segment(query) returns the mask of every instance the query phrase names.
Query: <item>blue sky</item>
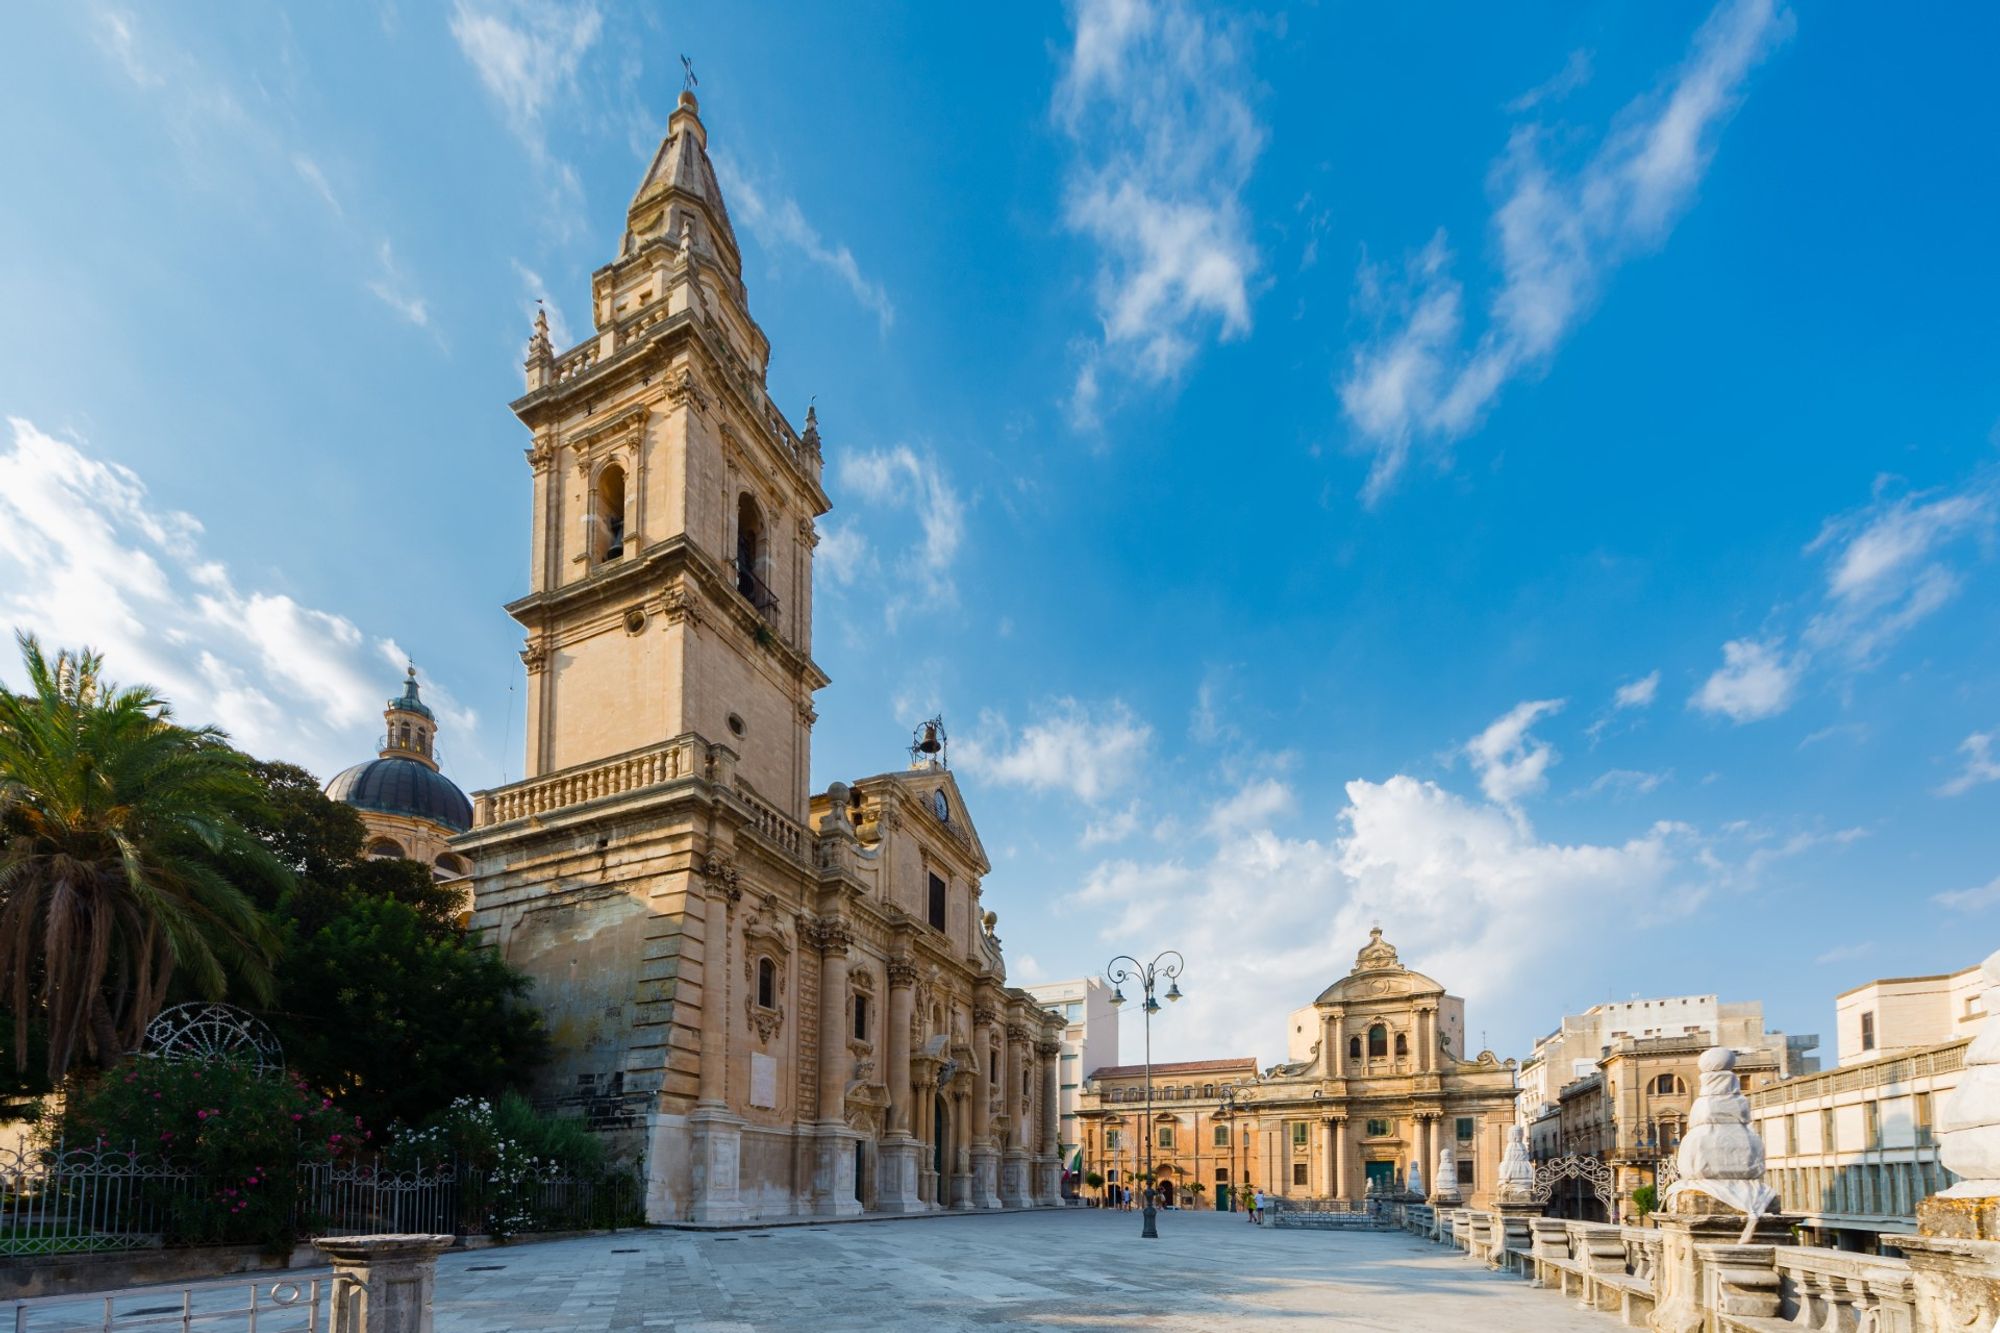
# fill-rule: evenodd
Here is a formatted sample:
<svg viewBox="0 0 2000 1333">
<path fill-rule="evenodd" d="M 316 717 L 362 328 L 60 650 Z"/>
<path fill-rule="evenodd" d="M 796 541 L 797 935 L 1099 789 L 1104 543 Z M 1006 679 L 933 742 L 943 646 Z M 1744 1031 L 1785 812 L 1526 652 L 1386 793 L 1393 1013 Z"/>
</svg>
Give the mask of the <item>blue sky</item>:
<svg viewBox="0 0 2000 1333">
<path fill-rule="evenodd" d="M 1992 16 L 1967 10 L 1922 26 L 1874 9 L 1584 5 L 1217 8 L 1138 0 L 1015 8 L 458 2 L 231 11 L 44 4 L 17 16 L 1 54 L 0 257 L 0 620 L 108 651 L 115 676 L 150 680 L 251 748 L 329 772 L 366 755 L 406 652 L 447 707 L 447 769 L 468 789 L 520 774 L 518 632 L 499 607 L 525 588 L 528 477 L 511 399 L 534 297 L 548 297 L 571 341 L 691 55 L 781 401 L 798 420 L 817 394 L 834 501 L 819 559 L 817 783 L 895 767 L 915 721 L 941 709 L 994 869 L 985 889 L 1020 980 L 1095 971 L 1112 952 L 1182 948 L 1188 996 L 1158 1034 L 1164 1055 L 1281 1054 L 1284 1013 L 1345 971 L 1371 923 L 1469 1002 L 1468 1025 L 1505 1056 L 1592 1001 L 1675 992 L 1762 999 L 1775 1026 L 1831 1035 L 1831 995 L 1868 977 L 1957 968 L 1989 952 L 1999 914 L 2000 691 L 1993 595 L 2000 376 Z"/>
</svg>

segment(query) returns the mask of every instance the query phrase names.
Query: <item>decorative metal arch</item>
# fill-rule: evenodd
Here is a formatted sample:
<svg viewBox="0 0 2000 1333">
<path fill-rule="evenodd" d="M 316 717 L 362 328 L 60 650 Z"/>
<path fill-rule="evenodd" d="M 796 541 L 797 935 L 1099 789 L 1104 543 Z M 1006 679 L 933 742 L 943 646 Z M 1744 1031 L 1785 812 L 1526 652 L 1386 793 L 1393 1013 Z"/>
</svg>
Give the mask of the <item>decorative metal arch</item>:
<svg viewBox="0 0 2000 1333">
<path fill-rule="evenodd" d="M 1538 1204 L 1548 1204 L 1555 1186 L 1564 1179 L 1577 1178 L 1587 1182 L 1603 1207 L 1607 1218 L 1614 1217 L 1616 1195 L 1614 1174 L 1606 1163 L 1594 1157 L 1567 1156 L 1547 1160 L 1536 1165 L 1531 1199 Z"/>
<path fill-rule="evenodd" d="M 260 1076 L 280 1072 L 284 1066 L 282 1048 L 277 1038 L 261 1020 L 241 1009 L 225 1004 L 189 1002 L 162 1011 L 147 1027 L 140 1053 L 152 1058 L 172 1061 L 228 1059 L 249 1063 Z"/>
</svg>

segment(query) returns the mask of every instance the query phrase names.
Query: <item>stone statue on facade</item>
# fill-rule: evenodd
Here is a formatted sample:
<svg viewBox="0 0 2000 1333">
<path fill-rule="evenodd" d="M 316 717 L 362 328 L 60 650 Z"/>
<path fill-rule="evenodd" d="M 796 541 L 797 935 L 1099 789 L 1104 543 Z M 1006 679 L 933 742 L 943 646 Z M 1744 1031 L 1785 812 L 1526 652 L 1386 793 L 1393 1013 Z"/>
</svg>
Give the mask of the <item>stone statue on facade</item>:
<svg viewBox="0 0 2000 1333">
<path fill-rule="evenodd" d="M 1433 1202 L 1457 1204 L 1460 1200 L 1455 1150 L 1447 1144 L 1439 1149 L 1431 1197 Z"/>
<path fill-rule="evenodd" d="M 1756 1218 L 1771 1210 L 1777 1194 L 1765 1181 L 1765 1152 L 1762 1138 L 1751 1125 L 1750 1106 L 1735 1072 L 1736 1051 L 1717 1045 L 1700 1056 L 1700 1091 L 1689 1113 L 1689 1130 L 1677 1152 L 1679 1178 L 1667 1191 L 1663 1203 L 1670 1212 L 1697 1213 L 1704 1211 L 1696 1196 L 1705 1196 L 1745 1215 L 1752 1227 Z"/>
<path fill-rule="evenodd" d="M 1941 1098 L 1936 1126 L 1940 1137 L 1939 1160 L 1961 1180 L 1941 1193 L 1941 1197 L 1957 1199 L 1993 1198 L 2000 1195 L 2000 950 L 1984 959 L 1984 1005 L 1987 1016 L 1966 1051 L 1964 1072 L 1954 1089 Z"/>
<path fill-rule="evenodd" d="M 1528 1152 L 1524 1129 L 1518 1125 L 1510 1127 L 1509 1139 L 1500 1165 L 1499 1176 L 1498 1201 L 1505 1204 L 1530 1202 L 1534 1187 L 1534 1168 Z"/>
</svg>

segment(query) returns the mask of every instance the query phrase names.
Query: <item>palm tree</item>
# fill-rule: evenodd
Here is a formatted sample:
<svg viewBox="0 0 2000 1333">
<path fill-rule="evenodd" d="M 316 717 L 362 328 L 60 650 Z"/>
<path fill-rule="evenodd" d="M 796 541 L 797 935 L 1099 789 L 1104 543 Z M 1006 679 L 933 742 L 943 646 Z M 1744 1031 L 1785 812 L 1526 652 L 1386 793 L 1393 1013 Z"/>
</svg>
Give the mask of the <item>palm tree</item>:
<svg viewBox="0 0 2000 1333">
<path fill-rule="evenodd" d="M 29 683 L 20 694 L 0 689 L 0 1002 L 14 1011 L 16 1063 L 25 1064 L 31 1014 L 46 1028 L 48 1075 L 53 1082 L 82 1060 L 109 1067 L 138 1046 L 146 1025 L 163 1005 L 178 970 L 206 998 L 220 998 L 233 974 L 258 998 L 268 998 L 276 935 L 250 899 L 221 869 L 283 888 L 290 874 L 238 821 L 263 798 L 248 761 L 216 729 L 174 725 L 168 704 L 148 687 L 121 688 L 103 679 L 100 654 L 59 652 L 52 664 L 32 635 L 17 634 Z"/>
</svg>

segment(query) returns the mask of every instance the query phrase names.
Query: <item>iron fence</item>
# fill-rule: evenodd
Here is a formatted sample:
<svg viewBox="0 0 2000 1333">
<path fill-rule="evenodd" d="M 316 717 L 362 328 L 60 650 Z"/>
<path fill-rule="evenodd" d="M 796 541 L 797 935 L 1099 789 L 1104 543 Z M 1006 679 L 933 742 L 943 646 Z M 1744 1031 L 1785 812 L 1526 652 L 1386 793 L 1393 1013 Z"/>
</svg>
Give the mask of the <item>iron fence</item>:
<svg viewBox="0 0 2000 1333">
<path fill-rule="evenodd" d="M 630 1175 L 578 1173 L 555 1167 L 489 1169 L 454 1161 L 401 1161 L 382 1156 L 300 1164 L 290 1182 L 292 1196 L 258 1218 L 220 1228 L 216 1183 L 133 1150 L 58 1147 L 0 1152 L 0 1257 L 118 1251 L 222 1240 L 268 1243 L 297 1236 L 395 1233 L 508 1236 L 541 1232 L 598 1230 L 634 1223 L 639 1213 L 638 1186 Z"/>
<path fill-rule="evenodd" d="M 353 1279 L 325 1274 L 273 1281 L 218 1280 L 177 1287 L 133 1288 L 84 1296 L 60 1296 L 20 1300 L 8 1306 L 6 1328 L 15 1333 L 143 1333 L 150 1330 L 208 1331 L 241 1328 L 253 1333 L 333 1333 L 332 1304 L 338 1285 Z"/>
</svg>

